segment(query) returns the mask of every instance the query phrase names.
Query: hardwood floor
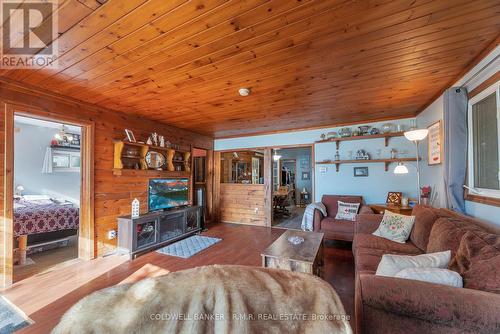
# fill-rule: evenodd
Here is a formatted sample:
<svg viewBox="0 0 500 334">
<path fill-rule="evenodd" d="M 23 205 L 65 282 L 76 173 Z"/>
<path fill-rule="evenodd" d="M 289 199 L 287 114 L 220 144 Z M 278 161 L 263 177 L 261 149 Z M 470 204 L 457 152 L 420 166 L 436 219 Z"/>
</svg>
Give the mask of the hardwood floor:
<svg viewBox="0 0 500 334">
<path fill-rule="evenodd" d="M 24 311 L 35 323 L 31 326 L 19 331 L 19 333 L 48 333 L 57 323 L 66 310 L 83 297 L 97 290 L 117 284 L 133 282 L 146 277 L 162 275 L 171 272 L 211 264 L 233 264 L 257 266 L 261 265 L 260 253 L 283 233 L 285 229 L 247 226 L 221 223 L 211 227 L 203 235 L 220 237 L 224 240 L 189 259 L 181 259 L 152 252 L 131 261 L 122 256 L 111 256 L 87 262 L 79 262 L 58 271 L 54 271 L 19 282 L 4 292 L 4 296 Z M 322 277 L 334 287 L 343 301 L 347 314 L 351 315 L 351 323 L 354 327 L 354 267 L 350 244 L 326 242 L 324 253 L 325 266 Z"/>
</svg>

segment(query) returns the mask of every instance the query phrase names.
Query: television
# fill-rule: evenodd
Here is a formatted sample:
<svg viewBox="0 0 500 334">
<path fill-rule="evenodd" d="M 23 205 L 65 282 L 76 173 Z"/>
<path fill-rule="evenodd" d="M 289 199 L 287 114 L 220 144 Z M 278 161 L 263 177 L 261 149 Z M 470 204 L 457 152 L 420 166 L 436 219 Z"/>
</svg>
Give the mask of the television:
<svg viewBox="0 0 500 334">
<path fill-rule="evenodd" d="M 189 205 L 189 180 L 186 178 L 166 178 L 162 179 L 149 179 L 148 204 L 148 211 L 155 211 Z"/>
</svg>

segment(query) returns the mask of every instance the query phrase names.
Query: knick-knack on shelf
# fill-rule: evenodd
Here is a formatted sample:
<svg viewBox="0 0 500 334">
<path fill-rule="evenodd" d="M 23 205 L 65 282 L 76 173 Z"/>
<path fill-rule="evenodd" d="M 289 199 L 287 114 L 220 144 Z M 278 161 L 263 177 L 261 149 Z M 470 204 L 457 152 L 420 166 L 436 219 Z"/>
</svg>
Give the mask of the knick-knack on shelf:
<svg viewBox="0 0 500 334">
<path fill-rule="evenodd" d="M 138 218 L 140 215 L 140 203 L 138 199 L 136 197 L 132 202 L 132 206 L 131 217 L 134 218 Z"/>
</svg>

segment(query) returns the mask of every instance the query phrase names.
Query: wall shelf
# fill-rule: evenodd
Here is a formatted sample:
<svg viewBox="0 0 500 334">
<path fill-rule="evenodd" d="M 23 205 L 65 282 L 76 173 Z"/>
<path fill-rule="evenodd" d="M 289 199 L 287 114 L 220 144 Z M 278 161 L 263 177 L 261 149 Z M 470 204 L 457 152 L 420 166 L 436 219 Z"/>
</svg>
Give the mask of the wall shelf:
<svg viewBox="0 0 500 334">
<path fill-rule="evenodd" d="M 384 138 L 384 142 L 386 147 L 387 147 L 389 143 L 389 139 L 393 137 L 400 137 L 404 136 L 404 132 L 394 132 L 392 133 L 378 134 L 374 135 L 354 136 L 348 137 L 334 138 L 317 141 L 314 142 L 317 143 L 324 143 L 335 142 L 336 144 L 336 149 L 338 150 L 340 146 L 340 142 L 347 141 L 363 140 L 380 138 Z"/>
<path fill-rule="evenodd" d="M 339 166 L 342 164 L 355 164 L 378 163 L 384 163 L 385 167 L 385 171 L 388 171 L 388 168 L 391 163 L 408 162 L 414 162 L 418 160 L 415 158 L 398 158 L 396 159 L 381 159 L 359 160 L 349 160 L 327 161 L 323 161 L 317 162 L 314 164 L 321 165 L 330 165 L 335 164 L 336 166 L 336 172 L 339 172 Z"/>
<path fill-rule="evenodd" d="M 113 175 L 124 175 L 125 170 L 127 175 L 133 172 L 137 175 L 141 174 L 173 177 L 179 175 L 189 177 L 191 166 L 191 150 L 167 148 L 139 143 L 118 140 L 114 142 L 114 158 Z M 165 158 L 165 163 L 161 170 L 149 169 L 146 160 L 147 152 L 157 152 L 162 154 Z"/>
</svg>

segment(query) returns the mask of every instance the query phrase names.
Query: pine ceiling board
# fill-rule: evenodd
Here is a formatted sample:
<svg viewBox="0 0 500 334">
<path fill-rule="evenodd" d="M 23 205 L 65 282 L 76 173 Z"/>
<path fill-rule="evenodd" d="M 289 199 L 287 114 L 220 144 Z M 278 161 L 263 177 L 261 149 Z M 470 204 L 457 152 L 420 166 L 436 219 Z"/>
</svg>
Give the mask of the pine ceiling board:
<svg viewBox="0 0 500 334">
<path fill-rule="evenodd" d="M 101 6 L 80 22 L 58 38 L 58 42 L 59 56 L 61 57 L 67 52 L 80 44 L 103 29 L 112 24 L 121 17 L 125 15 L 148 0 L 137 0 L 115 1 L 109 1 Z M 31 70 L 28 76 L 19 77 L 14 70 L 10 71 L 15 73 L 8 73 L 8 77 L 14 80 L 20 80 L 24 81 L 34 77 L 40 76 L 44 77 L 43 72 L 43 68 L 39 70 Z"/>
<path fill-rule="evenodd" d="M 194 50 L 200 48 L 201 43 L 196 40 L 198 36 L 203 35 L 210 36 L 210 38 L 216 38 L 220 35 L 222 37 L 234 31 L 245 31 L 245 29 L 241 29 L 233 23 L 246 13 L 235 17 L 215 15 L 219 13 L 212 13 L 211 17 L 205 18 L 202 23 L 204 24 L 195 30 L 196 35 L 192 34 L 185 40 L 172 39 L 183 32 L 183 28 L 178 32 L 174 31 L 160 40 L 136 51 L 134 50 L 120 56 L 112 63 L 106 63 L 83 74 L 78 77 L 82 79 L 91 81 L 96 88 L 101 84 L 107 87 L 112 81 L 122 77 L 133 77 L 134 80 L 147 77 L 148 73 L 153 73 L 157 70 L 152 66 L 163 61 L 168 64 L 172 63 L 171 59 L 172 55 L 168 53 L 169 48 L 163 49 L 170 46 L 170 49 L 174 47 L 176 52 L 179 48 L 186 50 Z M 296 4 L 289 0 L 278 0 L 280 1 L 269 2 L 256 8 L 269 16 L 279 15 L 281 9 L 295 8 L 289 4 Z M 137 70 L 131 73 L 130 66 L 135 64 L 131 61 L 135 61 L 139 66 L 135 67 Z M 256 21 L 262 20 L 261 16 L 253 15 Z M 227 41 L 223 46 L 231 45 L 233 41 Z M 178 59 L 185 59 L 184 54 L 179 54 Z M 221 33 L 213 30 L 221 30 L 219 27 L 226 30 Z M 301 7 L 308 3 L 302 0 Z M 147 72 L 141 71 L 145 67 L 149 69 Z M 206 29 L 205 24 L 207 24 L 211 27 Z M 171 33 L 174 37 L 169 37 Z"/>
<path fill-rule="evenodd" d="M 346 15 L 342 10 L 346 9 L 338 6 L 332 6 L 331 12 L 336 16 L 332 17 L 327 17 L 324 24 L 331 25 L 333 18 L 338 15 L 345 20 L 341 21 L 346 23 L 340 25 L 346 24 L 351 21 L 348 19 L 344 19 Z M 351 16 L 355 17 L 355 13 L 358 13 L 363 6 L 367 7 L 365 3 L 363 3 L 358 6 L 350 6 L 347 8 L 350 12 Z M 112 86 L 114 86 L 113 83 L 110 86 L 109 82 L 114 79 L 116 79 L 116 75 L 113 76 L 102 78 L 102 85 L 107 87 L 103 89 L 108 89 Z M 298 27 L 302 30 L 306 30 L 312 26 L 312 22 L 311 22 L 305 17 L 300 17 L 307 25 L 304 27 Z M 380 9 L 378 16 L 381 17 L 385 17 L 387 14 L 387 8 L 385 7 Z M 152 66 L 154 72 L 147 75 L 155 75 L 155 72 L 165 70 L 161 67 L 158 67 Z M 238 51 L 242 52 L 247 49 L 243 43 L 243 45 L 237 44 Z M 211 54 L 206 55 L 211 63 L 213 57 L 215 62 L 218 56 Z M 132 75 L 134 77 L 127 81 L 135 80 L 140 80 L 145 78 L 143 77 L 137 77 L 137 75 Z M 256 40 L 257 45 L 261 44 L 266 40 L 260 41 L 262 39 L 260 35 L 259 37 L 257 41 Z M 278 34 L 278 32 L 274 32 L 268 36 L 264 34 L 261 36 L 265 38 L 270 38 L 274 33 Z M 99 81 L 93 81 L 94 87 L 99 88 Z M 171 61 L 170 60 L 163 63 L 167 66 L 167 70 L 170 66 Z M 234 41 L 228 41 L 226 44 L 232 46 L 234 43 Z M 121 82 L 127 80 L 127 78 L 122 78 L 118 84 L 122 85 Z M 319 25 L 316 18 L 314 22 L 314 27 Z M 252 27 L 252 30 L 256 30 L 260 27 L 258 25 L 256 28 Z M 253 58 L 253 54 L 249 54 L 249 59 Z M 278 37 L 280 37 L 283 33 L 281 30 Z M 183 67 L 179 70 L 185 70 Z M 324 13 L 317 13 L 322 15 Z M 285 22 L 288 23 L 289 19 Z M 339 5 L 343 5 L 340 2 Z M 253 50 L 247 50 L 250 52 Z M 181 59 L 185 59 L 182 56 Z M 224 61 L 224 58 L 220 59 Z M 198 64 L 198 61 L 194 62 Z M 157 87 L 154 85 L 153 83 L 153 87 Z M 124 89 L 121 86 L 120 89 Z M 286 26 L 285 28 L 289 30 Z M 120 73 L 123 75 L 125 73 Z M 321 8 L 318 9 L 321 10 Z M 231 52 L 234 53 L 234 51 Z M 170 76 L 170 74 L 167 75 Z M 291 23 L 294 21 L 290 22 Z"/>
<path fill-rule="evenodd" d="M 500 35 L 500 0 L 454 1 L 427 0 L 379 1 L 367 0 L 260 0 L 180 0 L 174 3 L 155 0 L 133 0 L 125 2 L 110 0 L 91 13 L 61 36 L 62 45 L 61 68 L 57 70 L 22 71 L 8 72 L 13 78 L 48 88 L 74 98 L 217 137 L 285 130 L 371 120 L 413 116 L 466 69 L 477 56 Z M 244 99 L 236 93 L 239 87 L 250 87 L 253 93 Z M 78 0 L 91 8 L 92 2 Z"/>
<path fill-rule="evenodd" d="M 286 57 L 293 59 L 296 55 L 305 52 L 314 52 L 313 47 L 316 40 L 312 40 L 311 44 L 298 44 L 292 43 L 290 47 L 286 48 L 291 42 L 285 43 L 285 49 L 282 49 L 283 57 L 277 57 L 272 54 L 272 50 L 269 50 L 267 45 L 260 47 L 266 50 L 261 52 L 264 56 L 256 60 L 254 59 L 259 57 L 258 50 L 240 55 L 243 61 L 247 61 L 249 63 L 241 63 L 236 56 L 226 59 L 222 59 L 219 67 L 214 63 L 207 66 L 203 66 L 185 74 L 181 74 L 180 81 L 171 83 L 176 77 L 175 73 L 168 73 L 161 77 L 162 73 L 155 72 L 148 77 L 153 80 L 141 82 L 141 85 L 147 90 L 148 81 L 151 88 L 155 89 L 159 86 L 168 85 L 173 88 L 163 90 L 163 93 L 171 93 L 178 88 L 205 86 L 207 90 L 213 88 L 208 83 L 232 75 L 242 75 L 239 73 L 230 72 L 233 68 L 240 72 L 243 68 L 245 71 L 254 73 L 259 70 L 248 66 L 258 66 L 260 59 L 264 62 L 264 67 L 273 68 L 278 63 L 287 61 Z M 410 21 L 412 24 L 406 24 L 396 27 L 402 30 L 398 37 L 401 41 L 413 36 L 417 36 L 425 31 L 430 32 L 444 30 L 449 22 L 458 25 L 456 20 L 452 19 L 427 26 L 428 18 L 424 17 Z M 390 27 L 361 37 L 361 42 L 365 41 L 367 43 L 379 37 L 383 37 L 394 33 L 394 28 Z M 107 87 L 100 87 L 98 83 L 95 89 L 102 88 L 106 92 L 119 87 L 120 93 L 126 88 L 122 82 L 131 80 L 134 78 L 121 78 L 120 82 L 108 84 L 102 83 Z M 478 20 L 488 16 L 495 15 L 484 12 L 480 12 Z M 323 51 L 325 43 L 320 40 L 318 49 Z M 271 56 L 273 56 L 274 64 L 269 64 L 265 63 Z M 414 35 L 408 36 L 409 29 L 417 27 L 422 27 L 422 30 L 413 29 L 409 32 Z M 309 43 L 310 39 L 303 39 L 301 43 Z M 202 71 L 208 71 L 207 76 L 201 75 Z M 130 87 L 135 88 L 137 85 L 133 82 Z M 472 15 L 469 19 L 473 20 L 476 18 Z M 329 41 L 328 44 L 333 45 L 334 41 Z M 191 86 L 190 81 L 195 83 Z M 302 50 L 307 47 L 307 51 Z"/>
</svg>

